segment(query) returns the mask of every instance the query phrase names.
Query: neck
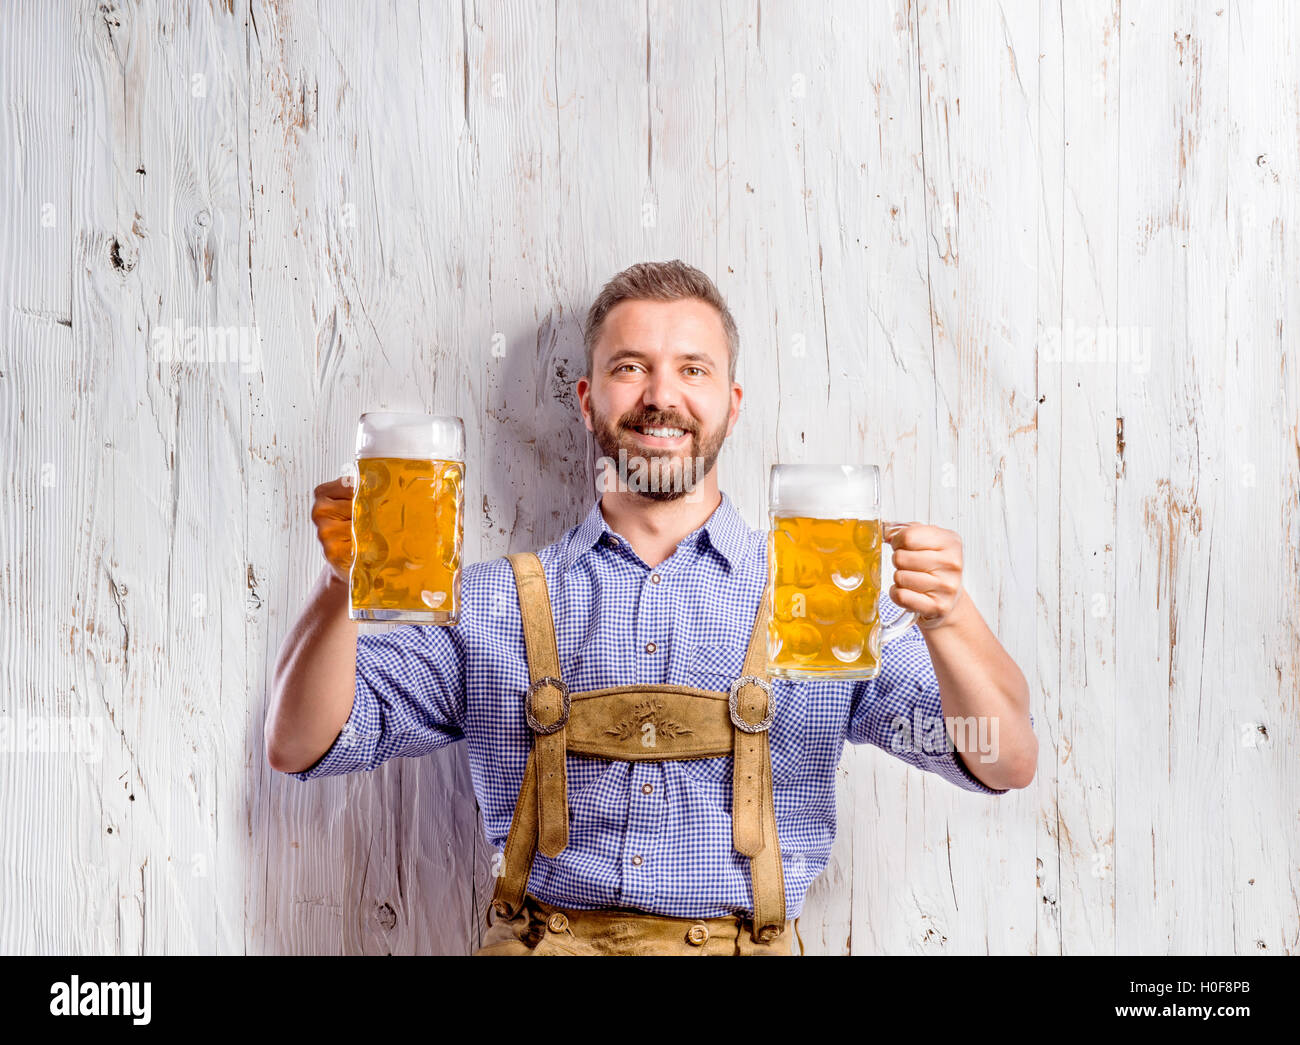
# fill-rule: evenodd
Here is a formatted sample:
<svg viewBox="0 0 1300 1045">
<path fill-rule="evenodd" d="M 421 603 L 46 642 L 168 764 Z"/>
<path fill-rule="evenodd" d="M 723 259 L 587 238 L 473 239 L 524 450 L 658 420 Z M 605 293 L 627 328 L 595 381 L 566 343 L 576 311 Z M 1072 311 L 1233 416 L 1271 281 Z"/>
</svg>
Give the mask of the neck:
<svg viewBox="0 0 1300 1045">
<path fill-rule="evenodd" d="M 672 555 L 683 538 L 704 524 L 721 503 L 721 496 L 714 473 L 693 492 L 671 501 L 655 501 L 632 492 L 622 491 L 607 491 L 601 497 L 600 508 L 608 526 L 627 539 L 638 556 L 651 567 L 655 567 Z"/>
</svg>

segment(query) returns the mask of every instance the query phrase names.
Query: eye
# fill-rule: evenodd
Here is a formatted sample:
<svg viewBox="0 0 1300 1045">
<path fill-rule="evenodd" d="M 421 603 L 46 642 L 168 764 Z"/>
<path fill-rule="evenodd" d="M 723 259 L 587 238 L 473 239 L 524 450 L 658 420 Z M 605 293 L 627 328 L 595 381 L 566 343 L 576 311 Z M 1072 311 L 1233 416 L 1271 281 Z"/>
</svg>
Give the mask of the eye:
<svg viewBox="0 0 1300 1045">
<path fill-rule="evenodd" d="M 696 370 L 701 374 L 705 373 L 702 367 L 691 365 L 684 369 L 691 370 Z"/>
</svg>

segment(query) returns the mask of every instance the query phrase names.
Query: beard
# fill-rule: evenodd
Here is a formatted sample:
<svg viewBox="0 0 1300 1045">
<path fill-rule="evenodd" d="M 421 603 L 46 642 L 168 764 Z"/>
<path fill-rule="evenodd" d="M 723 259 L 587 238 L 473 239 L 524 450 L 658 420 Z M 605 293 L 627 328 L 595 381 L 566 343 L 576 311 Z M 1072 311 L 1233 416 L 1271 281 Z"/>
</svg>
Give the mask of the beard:
<svg viewBox="0 0 1300 1045">
<path fill-rule="evenodd" d="M 634 468 L 637 461 L 644 462 L 649 475 L 669 476 L 679 468 L 683 482 L 666 482 L 643 489 L 620 484 L 619 489 L 628 489 L 639 496 L 656 501 L 673 501 L 691 493 L 714 467 L 726 436 L 726 417 L 715 429 L 701 432 L 700 426 L 676 415 L 637 410 L 625 414 L 616 422 L 599 412 L 593 403 L 591 408 L 594 436 L 602 454 L 619 466 L 625 462 Z M 669 427 L 683 430 L 689 437 L 688 444 L 679 448 L 659 448 L 641 444 L 631 430 L 637 427 Z"/>
</svg>

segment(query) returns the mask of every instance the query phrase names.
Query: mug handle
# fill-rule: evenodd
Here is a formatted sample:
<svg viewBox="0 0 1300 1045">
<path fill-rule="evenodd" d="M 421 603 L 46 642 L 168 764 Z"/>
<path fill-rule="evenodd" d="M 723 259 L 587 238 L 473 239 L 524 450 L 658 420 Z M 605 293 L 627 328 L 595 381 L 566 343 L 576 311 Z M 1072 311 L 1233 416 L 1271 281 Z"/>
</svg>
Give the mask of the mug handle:
<svg viewBox="0 0 1300 1045">
<path fill-rule="evenodd" d="M 893 623 L 881 626 L 880 643 L 882 648 L 891 641 L 910 629 L 920 616 L 916 611 L 905 611 Z M 882 547 L 888 545 L 890 548 L 891 564 L 893 551 L 892 545 L 885 539 L 883 521 L 881 527 L 881 537 Z"/>
</svg>

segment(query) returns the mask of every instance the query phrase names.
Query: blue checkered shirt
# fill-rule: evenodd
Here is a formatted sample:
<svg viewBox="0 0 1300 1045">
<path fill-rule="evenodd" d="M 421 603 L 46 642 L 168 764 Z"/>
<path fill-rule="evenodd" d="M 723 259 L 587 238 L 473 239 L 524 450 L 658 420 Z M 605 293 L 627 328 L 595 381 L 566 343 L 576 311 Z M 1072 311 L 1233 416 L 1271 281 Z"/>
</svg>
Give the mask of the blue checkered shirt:
<svg viewBox="0 0 1300 1045">
<path fill-rule="evenodd" d="M 768 570 L 766 532 L 751 529 L 725 494 L 707 522 L 683 539 L 669 558 L 651 569 L 606 522 L 597 501 L 580 524 L 538 552 L 549 589 L 562 675 L 573 692 L 638 683 L 667 683 L 725 692 L 741 670 Z M 340 735 L 316 766 L 292 776 L 305 780 L 375 768 L 393 757 L 418 757 L 463 739 L 488 842 L 503 850 L 531 743 L 521 698 L 530 681 L 513 571 L 502 557 L 464 567 L 460 623 L 450 627 L 410 625 L 358 636 L 354 706 Z M 629 907 L 669 916 L 705 918 L 752 911 L 748 858 L 732 850 L 731 757 L 652 762 L 615 761 L 567 755 L 569 846 L 554 859 L 535 854 L 527 891 L 545 902 L 575 908 Z M 770 733 L 775 808 L 789 919 L 799 916 L 809 884 L 828 863 L 836 828 L 836 775 L 844 742 L 875 744 L 918 769 L 932 772 L 963 789 L 997 795 L 968 771 L 943 728 L 938 684 L 924 639 L 916 626 L 882 648 L 881 671 L 874 680 L 772 681 L 776 710 Z M 904 611 L 883 593 L 879 605 L 885 623 Z"/>
</svg>

